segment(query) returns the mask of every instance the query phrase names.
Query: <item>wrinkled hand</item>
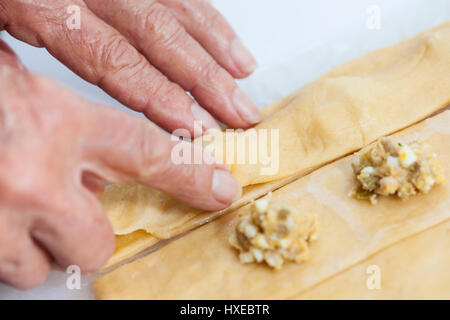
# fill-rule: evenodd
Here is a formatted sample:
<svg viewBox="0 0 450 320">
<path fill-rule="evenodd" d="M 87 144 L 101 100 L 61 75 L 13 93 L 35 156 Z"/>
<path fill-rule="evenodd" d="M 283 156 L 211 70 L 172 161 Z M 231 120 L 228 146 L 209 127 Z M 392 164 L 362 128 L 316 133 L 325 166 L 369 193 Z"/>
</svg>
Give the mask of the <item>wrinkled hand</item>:
<svg viewBox="0 0 450 320">
<path fill-rule="evenodd" d="M 194 120 L 201 121 L 204 129 L 217 127 L 214 117 L 233 128 L 246 128 L 260 121 L 259 111 L 249 98 L 237 86 L 233 78 L 247 77 L 256 67 L 255 61 L 222 16 L 217 12 L 207 0 L 24 0 L 0 0 L 0 30 L 4 28 L 15 37 L 35 46 L 44 47 L 54 56 L 87 81 L 99 86 L 112 96 L 134 110 L 143 113 L 152 121 L 171 132 L 183 127 L 194 134 Z M 71 30 L 67 23 L 72 17 L 68 8 L 75 4 L 80 10 L 80 28 Z M 186 94 L 185 90 L 191 93 L 201 107 Z"/>
<path fill-rule="evenodd" d="M 177 143 L 185 143 L 194 152 L 203 153 L 200 147 L 184 142 L 173 141 L 170 135 L 149 121 L 122 111 L 91 103 L 54 83 L 49 79 L 29 73 L 5 44 L 0 41 L 0 280 L 21 288 L 30 288 L 42 282 L 46 277 L 53 261 L 62 268 L 72 264 L 79 265 L 83 271 L 92 271 L 100 267 L 110 255 L 114 246 L 113 232 L 96 196 L 103 188 L 102 181 L 121 182 L 131 181 L 154 187 L 173 195 L 193 206 L 214 210 L 225 208 L 240 192 L 240 187 L 222 164 L 174 165 L 171 159 L 171 149 Z"/>
</svg>

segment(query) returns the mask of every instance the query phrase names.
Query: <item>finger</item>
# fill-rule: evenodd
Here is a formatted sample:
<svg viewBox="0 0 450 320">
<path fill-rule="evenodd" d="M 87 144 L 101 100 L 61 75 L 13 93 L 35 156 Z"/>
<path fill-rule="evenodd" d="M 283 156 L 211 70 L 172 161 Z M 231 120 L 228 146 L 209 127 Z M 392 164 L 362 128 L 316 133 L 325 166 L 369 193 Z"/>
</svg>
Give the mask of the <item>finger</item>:
<svg viewBox="0 0 450 320">
<path fill-rule="evenodd" d="M 66 204 L 58 204 L 54 203 L 51 212 L 43 212 L 37 215 L 35 227 L 32 231 L 33 237 L 43 245 L 52 256 L 58 266 L 64 269 L 71 265 L 78 265 L 83 272 L 94 272 L 101 268 L 106 262 L 114 250 L 114 236 L 112 228 L 101 206 L 94 195 L 90 193 L 81 186 L 81 177 L 74 178 L 74 182 L 68 192 L 60 190 L 58 191 L 66 194 Z"/>
<path fill-rule="evenodd" d="M 8 30 L 18 37 L 47 48 L 50 53 L 86 80 L 99 86 L 112 96 L 136 111 L 141 112 L 162 127 L 170 131 L 180 128 L 187 128 L 193 136 L 195 115 L 202 114 L 203 118 L 202 124 L 205 128 L 218 126 L 213 118 L 199 108 L 180 86 L 171 82 L 155 68 L 117 31 L 93 14 L 88 8 L 77 1 L 79 10 L 80 23 L 79 28 L 69 29 L 66 22 L 70 17 L 66 9 L 76 2 L 66 0 L 57 2 L 48 0 L 41 0 L 39 11 L 31 10 L 29 5 L 22 4 L 10 12 L 16 13 L 20 11 L 21 17 L 14 17 L 14 21 L 20 19 L 26 27 L 7 27 Z"/>
<path fill-rule="evenodd" d="M 85 144 L 83 157 L 89 165 L 86 169 L 112 182 L 137 182 L 170 194 L 191 206 L 207 210 L 219 210 L 225 208 L 240 196 L 241 188 L 237 182 L 223 165 L 214 161 L 212 156 L 204 154 L 201 147 L 187 142 L 172 141 L 171 136 L 146 120 L 119 111 L 99 106 L 91 109 L 90 123 L 86 125 L 85 133 L 89 144 Z M 180 163 L 180 149 L 189 160 L 185 163 Z"/>
<path fill-rule="evenodd" d="M 0 214 L 0 248 L 0 281 L 7 283 L 17 288 L 24 290 L 30 289 L 43 283 L 46 279 L 51 269 L 51 263 L 49 258 L 45 251 L 40 248 L 31 238 L 25 223 L 20 218 L 21 213 L 16 212 L 13 214 Z"/>
<path fill-rule="evenodd" d="M 157 0 L 172 10 L 178 21 L 180 21 L 189 34 L 193 37 L 234 77 L 239 78 L 243 78 L 253 73 L 257 66 L 257 62 L 249 51 L 243 44 L 232 28 L 221 14 L 211 5 L 210 1 L 202 0 L 181 1 L 177 0 Z"/>
<path fill-rule="evenodd" d="M 199 103 L 215 117 L 231 127 L 246 128 L 260 121 L 260 115 L 259 111 L 252 101 L 239 89 L 231 75 L 218 64 L 199 43 L 192 38 L 172 14 L 170 10 L 156 1 L 143 1 L 109 0 L 103 1 L 85 0 L 89 7 L 94 12 L 126 36 L 133 45 L 146 56 L 149 61 L 173 81 L 180 84 L 186 91 L 190 91 Z M 133 21 L 132 28 L 129 21 Z"/>
</svg>

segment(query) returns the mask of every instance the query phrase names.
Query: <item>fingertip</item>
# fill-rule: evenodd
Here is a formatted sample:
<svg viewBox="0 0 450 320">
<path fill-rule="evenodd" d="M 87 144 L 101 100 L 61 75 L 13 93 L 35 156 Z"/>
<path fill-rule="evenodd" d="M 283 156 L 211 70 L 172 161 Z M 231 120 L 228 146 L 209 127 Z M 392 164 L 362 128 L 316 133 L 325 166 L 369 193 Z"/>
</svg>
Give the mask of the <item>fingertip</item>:
<svg viewBox="0 0 450 320">
<path fill-rule="evenodd" d="M 83 271 L 87 273 L 92 273 L 97 271 L 101 269 L 107 262 L 112 255 L 115 249 L 115 238 L 114 233 L 110 224 L 108 222 L 108 226 L 103 229 L 100 233 L 97 241 L 91 241 L 91 254 L 87 255 L 88 259 L 85 259 L 82 265 L 80 266 Z"/>
<path fill-rule="evenodd" d="M 213 130 L 220 129 L 220 127 L 214 118 L 204 109 L 194 102 L 191 106 L 191 112 L 195 122 L 194 124 L 194 138 L 205 133 L 210 130 Z M 195 130 L 196 129 L 196 125 L 197 125 L 202 129 L 200 130 Z M 198 133 L 195 131 L 199 131 L 199 134 L 195 134 Z"/>
<path fill-rule="evenodd" d="M 216 200 L 222 203 L 226 204 L 230 204 L 240 198 L 242 194 L 242 189 L 240 185 L 236 179 L 228 171 L 221 169 L 216 169 L 213 173 L 211 186 L 213 195 Z"/>
<path fill-rule="evenodd" d="M 237 66 L 240 71 L 246 76 L 248 76 L 254 72 L 258 68 L 258 64 L 256 60 L 246 46 L 242 42 L 237 36 L 232 42 L 230 48 L 230 53 L 232 57 L 234 62 Z"/>
<path fill-rule="evenodd" d="M 233 93 L 232 100 L 235 107 L 240 117 L 247 123 L 251 126 L 258 123 L 262 120 L 262 116 L 259 110 L 253 102 L 240 88 L 236 87 Z"/>
</svg>

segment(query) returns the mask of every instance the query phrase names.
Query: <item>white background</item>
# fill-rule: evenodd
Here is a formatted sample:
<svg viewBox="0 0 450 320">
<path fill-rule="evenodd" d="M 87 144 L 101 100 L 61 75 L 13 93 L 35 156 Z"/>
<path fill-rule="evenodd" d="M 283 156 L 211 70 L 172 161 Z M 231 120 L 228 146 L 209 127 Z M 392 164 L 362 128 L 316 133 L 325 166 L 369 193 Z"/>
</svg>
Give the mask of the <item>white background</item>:
<svg viewBox="0 0 450 320">
<path fill-rule="evenodd" d="M 258 60 L 260 67 L 251 78 L 239 82 L 243 88 L 255 101 L 260 107 L 273 102 L 320 75 L 336 65 L 376 48 L 392 44 L 409 37 L 425 29 L 450 19 L 450 0 L 317 0 L 313 1 L 293 0 L 214 0 L 214 4 L 227 18 Z M 4 34 L 2 35 L 19 55 L 29 69 L 49 76 L 62 83 L 88 98 L 95 101 L 122 108 L 120 104 L 95 87 L 82 80 L 54 59 L 43 49 L 32 48 Z M 92 277 L 82 277 L 82 290 L 68 290 L 65 285 L 66 274 L 54 271 L 43 286 L 27 292 L 22 292 L 0 284 L 0 299 L 73 299 L 94 298 L 89 283 Z M 380 9 L 381 17 L 380 29 L 370 29 L 367 24 L 369 17 L 368 8 L 374 5 Z"/>
</svg>

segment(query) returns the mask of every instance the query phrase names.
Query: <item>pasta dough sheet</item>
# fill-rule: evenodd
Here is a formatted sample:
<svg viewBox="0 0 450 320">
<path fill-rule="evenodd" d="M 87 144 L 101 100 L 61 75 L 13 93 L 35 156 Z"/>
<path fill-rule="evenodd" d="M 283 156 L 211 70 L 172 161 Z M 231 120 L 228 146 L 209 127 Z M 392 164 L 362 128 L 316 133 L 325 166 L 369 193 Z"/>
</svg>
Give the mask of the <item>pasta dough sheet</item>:
<svg viewBox="0 0 450 320">
<path fill-rule="evenodd" d="M 424 32 L 411 39 L 402 42 L 396 45 L 375 51 L 338 67 L 284 99 L 270 108 L 270 114 L 256 129 L 279 129 L 279 170 L 274 174 L 266 175 L 260 170 L 266 167 L 262 164 L 236 164 L 235 158 L 228 162 L 232 173 L 243 186 L 266 182 L 285 177 L 315 166 L 323 164 L 360 148 L 383 136 L 404 128 L 422 119 L 449 103 L 450 99 L 450 21 L 440 26 Z M 223 157 L 223 150 L 218 146 L 218 156 L 227 165 L 227 159 Z M 267 150 L 271 150 L 269 140 Z M 235 133 L 242 136 L 247 133 Z M 214 146 L 213 142 L 208 147 Z"/>
<path fill-rule="evenodd" d="M 373 256 L 367 260 L 320 284 L 303 294 L 294 298 L 298 299 L 446 299 L 450 299 L 450 256 L 449 252 L 450 244 L 450 220 L 447 221 L 432 228 L 401 241 Z M 369 281 L 370 287 L 366 285 L 369 277 L 374 275 L 372 266 L 378 267 L 380 278 L 380 289 L 374 289 L 373 282 Z"/>
<path fill-rule="evenodd" d="M 272 198 L 281 201 L 301 212 L 317 213 L 319 222 L 319 239 L 311 243 L 309 260 L 302 264 L 289 263 L 277 272 L 259 264 L 244 265 L 240 263 L 237 252 L 228 244 L 228 237 L 233 231 L 237 221 L 236 212 L 225 216 L 190 233 L 148 256 L 121 267 L 95 281 L 94 286 L 97 296 L 102 299 L 281 299 L 297 297 L 313 286 L 337 274 L 396 242 L 440 223 L 450 217 L 450 125 L 450 111 L 446 111 L 396 134 L 392 137 L 406 143 L 421 137 L 437 152 L 446 175 L 447 183 L 435 187 L 427 194 L 419 194 L 405 202 L 393 197 L 381 197 L 375 206 L 366 201 L 356 200 L 348 196 L 348 192 L 354 186 L 355 181 L 351 166 L 351 156 L 332 163 L 274 192 Z M 416 249 L 404 254 L 412 259 L 417 255 Z"/>
<path fill-rule="evenodd" d="M 142 229 L 159 238 L 169 238 L 206 222 L 224 213 L 229 212 L 286 183 L 285 177 L 299 175 L 354 151 L 379 138 L 408 126 L 422 119 L 449 103 L 450 93 L 450 21 L 399 44 L 373 52 L 339 67 L 264 110 L 265 120 L 255 128 L 260 129 L 279 129 L 279 153 L 280 165 L 278 173 L 273 175 L 260 175 L 261 165 L 230 165 L 232 173 L 244 186 L 252 185 L 243 198 L 224 211 L 209 213 L 186 207 L 174 199 L 158 191 L 140 186 L 115 186 L 108 188 L 102 198 L 102 202 L 117 234 L 127 234 Z M 268 182 L 275 184 L 264 185 Z"/>
</svg>

